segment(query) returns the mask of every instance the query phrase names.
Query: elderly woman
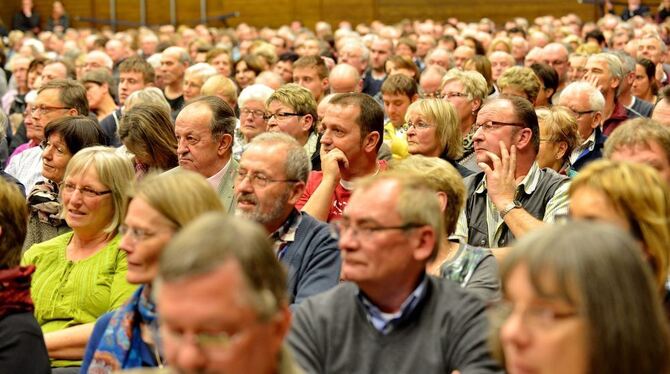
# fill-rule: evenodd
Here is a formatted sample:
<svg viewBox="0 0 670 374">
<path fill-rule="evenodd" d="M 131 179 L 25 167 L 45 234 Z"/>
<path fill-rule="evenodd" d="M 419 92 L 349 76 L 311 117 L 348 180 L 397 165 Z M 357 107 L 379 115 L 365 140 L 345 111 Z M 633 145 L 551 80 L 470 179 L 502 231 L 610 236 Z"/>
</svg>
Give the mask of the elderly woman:
<svg viewBox="0 0 670 374">
<path fill-rule="evenodd" d="M 540 132 L 540 145 L 536 160 L 540 168 L 549 168 L 562 174 L 566 174 L 569 164 L 569 158 L 574 148 L 580 144 L 577 122 L 571 111 L 564 107 L 556 106 L 549 108 L 540 108 L 536 110 Z"/>
<path fill-rule="evenodd" d="M 510 95 L 521 97 L 529 101 L 534 105 L 542 87 L 542 83 L 531 68 L 514 66 L 505 70 L 501 75 L 497 81 L 497 84 L 501 94 Z"/>
<path fill-rule="evenodd" d="M 67 165 L 75 154 L 84 148 L 104 144 L 106 140 L 105 134 L 99 125 L 92 119 L 82 116 L 59 118 L 49 123 L 44 130 L 45 138 L 42 155 L 42 175 L 45 180 L 37 182 L 28 195 L 28 204 L 30 211 L 27 236 L 23 247 L 25 251 L 34 244 L 43 242 L 70 231 L 70 229 L 62 217 L 63 206 L 59 194 L 59 186 L 62 181 Z"/>
<path fill-rule="evenodd" d="M 237 88 L 234 82 L 229 78 L 220 74 L 217 74 L 207 79 L 201 88 L 201 96 L 218 96 L 228 104 L 231 108 L 236 109 L 238 99 Z"/>
<path fill-rule="evenodd" d="M 95 321 L 99 316 L 122 305 L 131 295 L 135 288 L 126 281 L 127 266 L 125 253 L 119 249 L 120 238 L 118 231 L 126 210 L 126 194 L 134 175 L 130 161 L 106 147 L 89 147 L 77 153 L 69 162 L 64 175 L 60 193 L 63 204 L 63 213 L 66 223 L 73 231 L 33 246 L 24 254 L 22 265 L 36 265 L 31 291 L 35 305 L 35 316 L 43 331 L 52 366 L 56 368 L 67 368 L 71 372 L 80 364 Z"/>
<path fill-rule="evenodd" d="M 151 297 L 152 283 L 157 274 L 159 257 L 164 247 L 181 228 L 205 212 L 224 210 L 216 193 L 202 176 L 186 170 L 180 170 L 173 173 L 150 175 L 140 182 L 130 196 L 130 201 L 122 230 L 123 234 L 119 247 L 127 253 L 128 271 L 126 276 L 128 283 L 141 285 L 130 299 L 118 310 L 105 314 L 97 321 L 85 355 L 82 372 L 111 373 L 119 369 L 162 366 L 163 362 L 154 339 L 157 331 L 157 323 L 155 305 Z M 190 191 L 186 195 L 183 191 Z"/>
<path fill-rule="evenodd" d="M 177 141 L 174 131 L 174 125 L 171 120 L 169 109 L 160 105 L 148 103 L 135 105 L 123 115 L 119 128 L 119 136 L 127 151 L 131 152 L 137 176 L 140 177 L 152 169 L 161 171 L 172 169 L 178 165 L 177 152 Z"/>
<path fill-rule="evenodd" d="M 183 92 L 184 100 L 188 101 L 198 97 L 201 95 L 201 88 L 207 79 L 217 74 L 217 70 L 212 66 L 206 63 L 198 63 L 191 66 L 184 71 Z"/>
<path fill-rule="evenodd" d="M 670 336 L 651 273 L 645 264 L 634 240 L 628 235 L 615 227 L 589 222 L 573 222 L 568 224 L 548 227 L 527 236 L 520 240 L 501 266 L 503 297 L 504 301 L 499 308 L 498 335 L 508 373 L 561 373 L 582 374 L 593 373 L 623 374 L 628 373 L 667 373 L 670 369 Z"/>
<path fill-rule="evenodd" d="M 463 153 L 462 158 L 458 160 L 459 164 L 471 170 L 479 171 L 474 152 L 473 136 L 475 132 L 473 124 L 475 123 L 477 114 L 484 100 L 487 96 L 488 88 L 486 81 L 482 75 L 475 71 L 461 71 L 457 69 L 450 69 L 442 80 L 441 91 L 441 97 L 445 100 L 452 104 L 456 111 L 463 144 Z"/>
<path fill-rule="evenodd" d="M 44 342 L 43 335 L 33 315 L 34 306 L 30 294 L 31 276 L 35 270 L 34 266 L 20 267 L 19 263 L 21 254 L 21 246 L 26 234 L 26 222 L 28 213 L 25 204 L 25 199 L 15 185 L 0 178 L 0 285 L 0 347 L 0 367 L 3 372 L 12 373 L 50 373 L 49 359 Z"/>
<path fill-rule="evenodd" d="M 442 158 L 456 168 L 463 177 L 474 173 L 454 161 L 461 158 L 463 150 L 457 114 L 452 105 L 448 102 L 438 99 L 420 99 L 411 104 L 407 110 L 405 118 L 408 127 L 407 136 L 408 150 L 410 154 Z"/>
<path fill-rule="evenodd" d="M 267 131 L 268 122 L 265 118 L 266 110 L 265 104 L 267 99 L 273 94 L 274 90 L 262 84 L 254 84 L 241 91 L 238 101 L 240 110 L 239 125 L 236 129 L 235 134 L 235 142 L 233 152 L 235 158 L 239 160 L 247 144 L 256 136 Z"/>
</svg>

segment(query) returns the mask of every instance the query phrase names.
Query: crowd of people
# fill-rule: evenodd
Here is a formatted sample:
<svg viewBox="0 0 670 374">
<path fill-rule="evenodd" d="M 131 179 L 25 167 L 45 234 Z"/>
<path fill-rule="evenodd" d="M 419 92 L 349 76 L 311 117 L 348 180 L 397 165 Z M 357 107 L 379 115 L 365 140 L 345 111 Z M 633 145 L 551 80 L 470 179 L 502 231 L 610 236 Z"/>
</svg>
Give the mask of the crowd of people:
<svg viewBox="0 0 670 374">
<path fill-rule="evenodd" d="M 313 30 L 296 21 L 276 29 L 239 24 L 234 28 L 167 26 L 119 31 L 72 28 L 62 4 L 57 0 L 45 30 L 30 0 L 25 1 L 0 49 L 0 366 L 0 373 L 111 373 L 145 366 L 160 372 L 264 373 L 528 373 L 670 373 L 670 105 L 669 0 L 652 10 L 632 0 L 619 16 L 608 1 L 605 16 L 593 23 L 573 15 L 519 18 L 497 25 L 486 18 L 470 23 L 452 19 L 360 24 L 317 22 Z"/>
</svg>

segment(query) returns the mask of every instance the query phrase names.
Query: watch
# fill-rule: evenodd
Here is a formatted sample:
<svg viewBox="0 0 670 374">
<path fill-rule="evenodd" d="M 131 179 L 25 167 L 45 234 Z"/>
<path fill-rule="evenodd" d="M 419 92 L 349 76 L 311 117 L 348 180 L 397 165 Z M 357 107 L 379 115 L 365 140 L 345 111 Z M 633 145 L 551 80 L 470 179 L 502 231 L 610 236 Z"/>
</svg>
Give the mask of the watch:
<svg viewBox="0 0 670 374">
<path fill-rule="evenodd" d="M 521 208 L 522 208 L 522 204 L 517 200 L 513 200 L 515 201 L 511 202 L 504 207 L 500 213 L 500 217 L 504 219 L 504 218 L 508 213 L 514 209 Z"/>
</svg>

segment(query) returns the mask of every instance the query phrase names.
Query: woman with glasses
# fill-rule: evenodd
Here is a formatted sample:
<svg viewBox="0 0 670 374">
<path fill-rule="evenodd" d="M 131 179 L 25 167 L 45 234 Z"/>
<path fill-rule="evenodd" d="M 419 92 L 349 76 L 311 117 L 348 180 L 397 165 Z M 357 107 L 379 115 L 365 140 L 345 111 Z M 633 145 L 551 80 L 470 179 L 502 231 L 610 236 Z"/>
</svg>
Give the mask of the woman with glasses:
<svg viewBox="0 0 670 374">
<path fill-rule="evenodd" d="M 142 180 L 130 194 L 130 201 L 122 230 L 123 236 L 120 243 L 120 248 L 127 253 L 128 271 L 125 277 L 130 284 L 141 285 L 128 301 L 117 310 L 106 314 L 98 319 L 88 346 L 82 367 L 82 372 L 110 373 L 120 369 L 163 366 L 163 362 L 156 339 L 157 325 L 155 304 L 151 296 L 152 290 L 151 284 L 158 272 L 158 260 L 163 249 L 174 235 L 184 226 L 205 212 L 224 210 L 216 193 L 204 178 L 197 173 L 184 170 L 179 170 L 172 173 L 151 175 Z"/>
<path fill-rule="evenodd" d="M 262 84 L 253 84 L 242 90 L 237 101 L 240 109 L 239 124 L 235 130 L 235 142 L 233 148 L 233 155 L 238 161 L 244 150 L 254 137 L 268 130 L 268 121 L 266 118 L 266 108 L 265 104 L 268 98 L 273 94 L 274 90 Z"/>
<path fill-rule="evenodd" d="M 495 344 L 504 354 L 504 363 L 508 373 L 568 373 L 575 374 L 598 373 L 620 374 L 629 373 L 668 373 L 670 352 L 669 345 L 670 337 L 653 277 L 640 254 L 637 243 L 629 235 L 612 226 L 587 222 L 573 222 L 568 224 L 549 227 L 522 238 L 501 265 L 503 300 L 494 318 Z"/>
<path fill-rule="evenodd" d="M 104 132 L 94 120 L 83 116 L 63 117 L 50 122 L 44 130 L 45 140 L 42 144 L 42 175 L 44 180 L 37 182 L 31 191 L 29 191 L 27 200 L 30 214 L 26 239 L 23 245 L 24 251 L 34 244 L 43 242 L 70 231 L 69 227 L 63 217 L 63 208 L 59 186 L 62 182 L 67 165 L 74 155 L 81 150 L 88 147 L 104 144 L 106 140 Z"/>
<path fill-rule="evenodd" d="M 540 168 L 549 168 L 564 175 L 566 174 L 569 166 L 569 158 L 574 148 L 580 144 L 580 141 L 576 119 L 569 109 L 558 106 L 548 108 L 540 108 L 536 110 L 540 132 L 540 142 L 539 149 L 536 160 Z"/>
<path fill-rule="evenodd" d="M 91 334 L 95 320 L 101 315 L 120 306 L 136 289 L 126 281 L 127 262 L 125 253 L 119 249 L 120 236 L 118 231 L 126 210 L 126 196 L 134 175 L 131 163 L 127 158 L 117 155 L 113 149 L 97 146 L 84 149 L 73 156 L 66 168 L 60 190 L 63 208 L 62 216 L 72 231 L 31 247 L 23 256 L 22 265 L 36 265 L 31 291 L 35 307 L 35 316 L 43 332 L 54 373 L 73 373 L 78 372 L 87 342 Z"/>
<path fill-rule="evenodd" d="M 448 162 L 457 169 L 460 174 L 464 177 L 474 172 L 460 165 L 455 161 L 461 158 L 463 151 L 462 139 L 458 125 L 458 117 L 454 108 L 449 102 L 439 99 L 419 99 L 408 107 L 405 118 L 408 127 L 407 134 L 408 152 L 413 155 L 422 155 L 428 157 L 438 157 Z"/>
</svg>

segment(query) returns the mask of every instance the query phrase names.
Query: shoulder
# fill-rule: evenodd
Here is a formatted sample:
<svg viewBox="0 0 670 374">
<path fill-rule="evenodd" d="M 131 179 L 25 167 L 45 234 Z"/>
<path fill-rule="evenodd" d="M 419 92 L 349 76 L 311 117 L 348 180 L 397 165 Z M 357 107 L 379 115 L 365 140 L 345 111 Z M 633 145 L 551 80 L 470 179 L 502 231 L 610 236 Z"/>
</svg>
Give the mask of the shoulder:
<svg viewBox="0 0 670 374">
<path fill-rule="evenodd" d="M 41 260 L 46 260 L 56 258 L 60 251 L 64 250 L 74 233 L 69 232 L 41 243 L 35 244 L 28 249 L 24 254 L 24 262 L 29 263 L 35 263 Z"/>
<path fill-rule="evenodd" d="M 8 315 L 0 319 L 0 340 L 3 341 L 11 336 L 17 337 L 17 334 L 28 334 L 42 338 L 42 332 L 33 314 L 29 312 L 22 313 L 17 313 Z"/>
<path fill-rule="evenodd" d="M 456 283 L 432 276 L 429 276 L 429 280 L 432 291 L 428 302 L 436 307 L 437 311 L 443 311 L 437 314 L 448 314 L 461 319 L 469 318 L 468 311 L 475 315 L 483 312 L 485 305 L 478 297 L 460 287 Z"/>
<path fill-rule="evenodd" d="M 344 282 L 329 290 L 309 298 L 302 302 L 295 311 L 296 318 L 309 319 L 318 319 L 326 321 L 337 315 L 343 315 L 345 311 L 350 310 L 351 304 L 356 304 L 356 292 L 357 288 L 352 282 Z"/>
</svg>

